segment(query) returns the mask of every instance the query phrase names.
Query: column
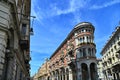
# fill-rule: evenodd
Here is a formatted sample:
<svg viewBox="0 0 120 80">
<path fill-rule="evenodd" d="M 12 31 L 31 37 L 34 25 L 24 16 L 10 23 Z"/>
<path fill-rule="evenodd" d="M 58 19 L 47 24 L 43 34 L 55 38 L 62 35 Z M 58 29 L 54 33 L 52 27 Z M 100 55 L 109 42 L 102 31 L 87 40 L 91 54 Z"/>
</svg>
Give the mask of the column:
<svg viewBox="0 0 120 80">
<path fill-rule="evenodd" d="M 81 56 L 79 50 L 77 48 L 76 52 L 77 58 L 81 58 L 79 57 Z"/>
<path fill-rule="evenodd" d="M 86 48 L 86 56 L 89 56 L 88 52 L 88 48 Z"/>
<path fill-rule="evenodd" d="M 81 71 L 81 67 L 78 61 L 77 64 L 77 73 L 76 71 L 77 75 L 77 79 L 75 80 L 81 80 L 81 76 L 82 72 Z"/>
<path fill-rule="evenodd" d="M 3 79 L 4 80 L 4 74 L 3 71 L 5 70 L 4 65 L 5 67 L 4 63 L 5 65 L 5 52 L 6 48 L 7 44 L 6 46 L 7 42 L 7 34 L 4 32 L 0 30 L 0 80 L 2 80 Z M 0 25 L 0 27 L 1 27 L 1 26 Z"/>
<path fill-rule="evenodd" d="M 7 72 L 5 75 L 6 75 L 6 79 L 8 80 L 11 79 L 12 80 L 13 78 L 12 76 L 14 71 L 13 69 L 14 67 L 13 61 L 14 63 L 14 58 L 10 57 L 9 57 L 8 61 Z"/>
<path fill-rule="evenodd" d="M 95 48 L 93 48 L 93 53 L 95 58 Z"/>
<path fill-rule="evenodd" d="M 83 57 L 83 49 L 81 49 L 81 57 Z"/>
<path fill-rule="evenodd" d="M 67 80 L 67 72 L 65 68 L 65 80 Z"/>
<path fill-rule="evenodd" d="M 69 80 L 73 80 L 73 76 L 72 69 L 69 68 Z"/>
<path fill-rule="evenodd" d="M 98 75 L 97 72 L 98 74 L 97 69 L 97 64 L 95 64 L 95 74 L 96 80 L 98 80 Z"/>
<path fill-rule="evenodd" d="M 88 69 L 89 80 L 91 80 L 91 74 L 90 69 L 90 65 L 87 65 Z"/>
<path fill-rule="evenodd" d="M 85 41 L 87 44 L 87 36 L 83 36 L 85 37 Z"/>
</svg>

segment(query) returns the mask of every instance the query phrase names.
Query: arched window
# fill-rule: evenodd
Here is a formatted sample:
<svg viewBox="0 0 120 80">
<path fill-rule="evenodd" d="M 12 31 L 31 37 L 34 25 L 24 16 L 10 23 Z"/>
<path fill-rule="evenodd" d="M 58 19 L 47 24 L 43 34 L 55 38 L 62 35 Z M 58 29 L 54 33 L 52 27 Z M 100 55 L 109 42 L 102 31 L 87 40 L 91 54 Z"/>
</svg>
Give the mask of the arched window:
<svg viewBox="0 0 120 80">
<path fill-rule="evenodd" d="M 80 38 L 80 43 L 82 43 L 82 38 Z"/>
<path fill-rule="evenodd" d="M 92 56 L 91 51 L 90 47 L 89 49 L 88 47 L 88 55 L 91 56 Z"/>
<path fill-rule="evenodd" d="M 89 42 L 89 37 L 87 35 L 87 42 Z"/>
<path fill-rule="evenodd" d="M 86 57 L 86 50 L 87 49 L 83 48 L 83 57 Z"/>
<path fill-rule="evenodd" d="M 82 51 L 83 50 L 79 49 L 80 55 L 81 58 L 82 56 Z"/>
<path fill-rule="evenodd" d="M 85 39 L 83 36 L 83 43 Z"/>
<path fill-rule="evenodd" d="M 83 63 L 81 64 L 82 72 L 82 80 L 88 80 L 89 74 L 88 73 L 88 69 L 87 64 Z"/>
</svg>

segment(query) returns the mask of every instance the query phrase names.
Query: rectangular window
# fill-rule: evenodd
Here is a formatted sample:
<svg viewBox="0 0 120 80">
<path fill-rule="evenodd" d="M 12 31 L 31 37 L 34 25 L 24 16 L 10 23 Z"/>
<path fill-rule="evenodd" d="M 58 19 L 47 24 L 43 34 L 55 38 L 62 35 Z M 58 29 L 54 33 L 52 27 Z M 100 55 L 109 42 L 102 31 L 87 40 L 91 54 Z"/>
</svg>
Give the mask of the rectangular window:
<svg viewBox="0 0 120 80">
<path fill-rule="evenodd" d="M 22 24 L 22 28 L 21 32 L 24 37 L 26 34 L 26 27 L 27 29 L 26 24 Z"/>
</svg>

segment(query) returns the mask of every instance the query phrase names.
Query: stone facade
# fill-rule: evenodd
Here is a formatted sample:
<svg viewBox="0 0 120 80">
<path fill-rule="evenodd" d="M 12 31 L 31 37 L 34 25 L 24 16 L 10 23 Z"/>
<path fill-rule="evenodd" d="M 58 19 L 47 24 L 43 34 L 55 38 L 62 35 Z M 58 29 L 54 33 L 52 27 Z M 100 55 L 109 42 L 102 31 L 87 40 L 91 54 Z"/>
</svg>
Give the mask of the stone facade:
<svg viewBox="0 0 120 80">
<path fill-rule="evenodd" d="M 30 63 L 29 65 L 30 57 L 30 53 L 29 55 L 30 47 L 30 33 L 29 35 L 30 27 L 30 11 L 31 1 L 29 0 L 0 0 L 0 80 L 28 80 L 30 76 L 29 70 L 30 68 Z"/>
<path fill-rule="evenodd" d="M 102 58 L 102 62 L 104 69 L 103 67 L 103 72 L 105 76 L 105 80 L 109 80 L 107 79 L 111 80 L 115 79 L 113 80 L 120 80 L 120 26 L 117 26 L 115 32 L 114 31 L 111 37 L 110 35 L 110 38 L 104 47 L 101 52 Z"/>
<path fill-rule="evenodd" d="M 106 80 L 104 79 L 103 68 L 104 68 L 102 64 L 102 60 L 103 59 L 99 58 L 97 60 L 97 68 L 98 76 L 98 80 Z"/>
<path fill-rule="evenodd" d="M 95 28 L 94 27 L 91 23 L 87 22 L 82 22 L 78 24 L 74 27 L 74 28 L 68 35 L 66 38 L 62 43 L 51 56 L 49 59 L 48 64 L 48 68 L 45 68 L 46 63 L 40 68 L 37 74 L 38 74 L 38 80 L 97 80 L 97 62 L 95 54 L 96 54 L 96 46 L 94 42 L 94 32 Z"/>
</svg>

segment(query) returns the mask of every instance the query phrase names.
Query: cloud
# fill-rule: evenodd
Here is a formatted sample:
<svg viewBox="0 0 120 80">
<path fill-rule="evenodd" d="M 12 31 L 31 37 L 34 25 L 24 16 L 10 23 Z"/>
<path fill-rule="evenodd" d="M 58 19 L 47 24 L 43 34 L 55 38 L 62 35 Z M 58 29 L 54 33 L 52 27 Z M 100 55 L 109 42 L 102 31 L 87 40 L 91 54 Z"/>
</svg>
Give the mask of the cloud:
<svg viewBox="0 0 120 80">
<path fill-rule="evenodd" d="M 120 0 L 112 0 L 112 1 L 104 3 L 101 5 L 95 5 L 91 6 L 90 10 L 91 9 L 99 9 L 111 6 L 115 4 L 120 3 Z"/>
<path fill-rule="evenodd" d="M 80 0 L 70 0 L 69 5 L 69 7 L 65 9 L 60 9 L 56 6 L 58 5 L 52 5 L 53 9 L 52 7 L 52 11 L 55 12 L 52 14 L 56 15 L 60 15 L 64 14 L 73 13 L 79 9 L 85 7 L 85 6 L 88 1 Z"/>
<path fill-rule="evenodd" d="M 36 19 L 40 22 L 42 21 L 40 20 L 47 18 L 57 16 L 64 14 L 66 14 L 73 13 L 81 8 L 84 8 L 85 6 L 89 1 L 90 0 L 84 1 L 86 0 L 71 0 L 67 3 L 63 3 L 66 5 L 68 5 L 68 7 L 64 7 L 64 9 L 58 8 L 61 6 L 57 3 L 59 3 L 59 1 L 57 1 L 54 3 L 49 3 L 47 6 L 50 8 L 48 9 L 47 7 L 46 11 L 44 10 L 43 9 L 39 4 L 38 6 L 37 0 L 32 0 L 32 8 L 31 9 L 32 13 L 31 14 L 36 16 Z"/>
<path fill-rule="evenodd" d="M 41 20 L 44 18 L 41 14 L 41 10 L 40 9 L 38 5 L 37 7 L 38 3 L 37 5 L 37 0 L 32 0 L 31 11 L 31 15 L 37 17 L 34 19 L 38 21 L 42 24 L 43 24 Z"/>
</svg>

